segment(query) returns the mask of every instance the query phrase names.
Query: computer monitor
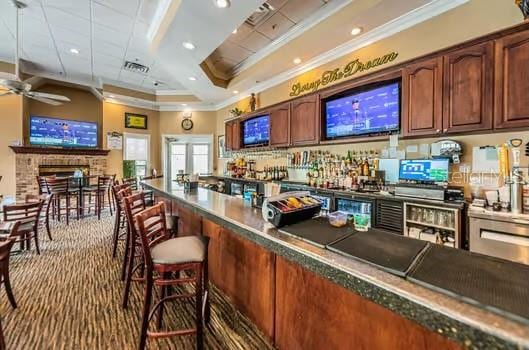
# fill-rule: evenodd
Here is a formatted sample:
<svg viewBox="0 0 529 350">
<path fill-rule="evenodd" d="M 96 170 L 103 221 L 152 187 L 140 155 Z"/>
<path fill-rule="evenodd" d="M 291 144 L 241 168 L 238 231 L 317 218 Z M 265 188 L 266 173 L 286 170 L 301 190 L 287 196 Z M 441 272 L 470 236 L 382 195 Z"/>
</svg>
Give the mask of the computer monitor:
<svg viewBox="0 0 529 350">
<path fill-rule="evenodd" d="M 401 160 L 399 168 L 399 179 L 404 180 L 409 180 L 423 182 L 448 182 L 449 159 L 435 159 L 433 160 Z"/>
</svg>

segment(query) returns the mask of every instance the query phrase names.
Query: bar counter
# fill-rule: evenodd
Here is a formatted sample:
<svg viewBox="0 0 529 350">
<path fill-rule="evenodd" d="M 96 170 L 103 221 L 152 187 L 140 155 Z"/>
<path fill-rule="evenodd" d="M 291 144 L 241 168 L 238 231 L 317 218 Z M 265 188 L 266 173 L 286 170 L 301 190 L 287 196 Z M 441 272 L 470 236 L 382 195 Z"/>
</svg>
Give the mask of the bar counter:
<svg viewBox="0 0 529 350">
<path fill-rule="evenodd" d="M 390 348 L 397 349 L 424 348 L 529 349 L 529 325 L 522 323 L 421 286 L 357 260 L 351 259 L 284 234 L 264 221 L 260 211 L 241 199 L 201 188 L 185 193 L 183 186 L 161 179 L 143 181 L 146 188 L 154 190 L 156 200 L 164 200 L 170 212 L 180 216 L 179 233 L 184 234 L 202 234 L 210 236 L 210 280 L 229 296 L 242 313 L 249 317 L 278 348 L 295 348 L 316 349 L 324 346 L 328 348 Z"/>
</svg>

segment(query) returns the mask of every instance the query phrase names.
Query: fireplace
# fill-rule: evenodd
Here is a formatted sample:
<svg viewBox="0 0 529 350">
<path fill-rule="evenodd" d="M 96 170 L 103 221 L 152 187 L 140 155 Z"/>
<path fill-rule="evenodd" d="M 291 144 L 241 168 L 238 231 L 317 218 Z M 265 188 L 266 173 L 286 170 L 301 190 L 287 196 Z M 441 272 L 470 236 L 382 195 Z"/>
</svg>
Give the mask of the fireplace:
<svg viewBox="0 0 529 350">
<path fill-rule="evenodd" d="M 50 176 L 55 175 L 59 177 L 73 176 L 76 171 L 79 170 L 85 175 L 90 175 L 90 166 L 86 164 L 87 165 L 53 164 L 40 164 L 38 172 L 39 176 Z"/>
</svg>

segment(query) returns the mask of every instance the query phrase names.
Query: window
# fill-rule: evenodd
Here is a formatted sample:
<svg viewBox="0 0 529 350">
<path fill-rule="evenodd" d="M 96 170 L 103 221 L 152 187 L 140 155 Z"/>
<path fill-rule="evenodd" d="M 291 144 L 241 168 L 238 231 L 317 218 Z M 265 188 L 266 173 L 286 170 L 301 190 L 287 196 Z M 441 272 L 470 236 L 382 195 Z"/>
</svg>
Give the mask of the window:
<svg viewBox="0 0 529 350">
<path fill-rule="evenodd" d="M 205 174 L 209 173 L 209 145 L 192 144 L 192 160 L 193 166 L 192 164 L 193 173 Z"/>
<path fill-rule="evenodd" d="M 136 175 L 141 177 L 147 175 L 149 164 L 149 156 L 150 136 L 148 135 L 136 134 L 124 133 L 124 145 L 123 156 L 124 160 L 135 160 Z"/>
<path fill-rule="evenodd" d="M 171 168 L 173 173 L 176 174 L 180 172 L 186 173 L 186 160 L 187 148 L 186 144 L 171 144 Z"/>
</svg>

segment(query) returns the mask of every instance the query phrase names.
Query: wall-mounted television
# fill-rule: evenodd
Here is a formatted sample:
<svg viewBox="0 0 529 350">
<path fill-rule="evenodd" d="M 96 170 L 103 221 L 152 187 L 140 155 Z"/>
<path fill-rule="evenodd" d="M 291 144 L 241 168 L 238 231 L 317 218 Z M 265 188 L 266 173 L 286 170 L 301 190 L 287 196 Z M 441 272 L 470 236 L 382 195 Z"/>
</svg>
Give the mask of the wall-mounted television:
<svg viewBox="0 0 529 350">
<path fill-rule="evenodd" d="M 268 145 L 269 141 L 269 115 L 262 115 L 247 120 L 243 122 L 243 146 L 253 146 Z"/>
<path fill-rule="evenodd" d="M 346 91 L 336 96 L 332 96 L 322 101 L 322 107 L 324 134 L 325 139 L 329 140 L 362 135 L 388 134 L 400 131 L 401 89 L 401 85 L 400 80 L 393 80 L 369 85 L 351 90 Z"/>
<path fill-rule="evenodd" d="M 96 148 L 98 145 L 98 125 L 94 122 L 89 122 L 69 120 L 48 117 L 36 116 L 30 116 L 30 133 L 29 140 L 31 145 L 50 146 Z"/>
<path fill-rule="evenodd" d="M 404 180 L 409 180 L 423 182 L 448 182 L 449 162 L 448 158 L 444 159 L 424 160 L 401 160 L 399 170 L 399 179 Z"/>
</svg>

